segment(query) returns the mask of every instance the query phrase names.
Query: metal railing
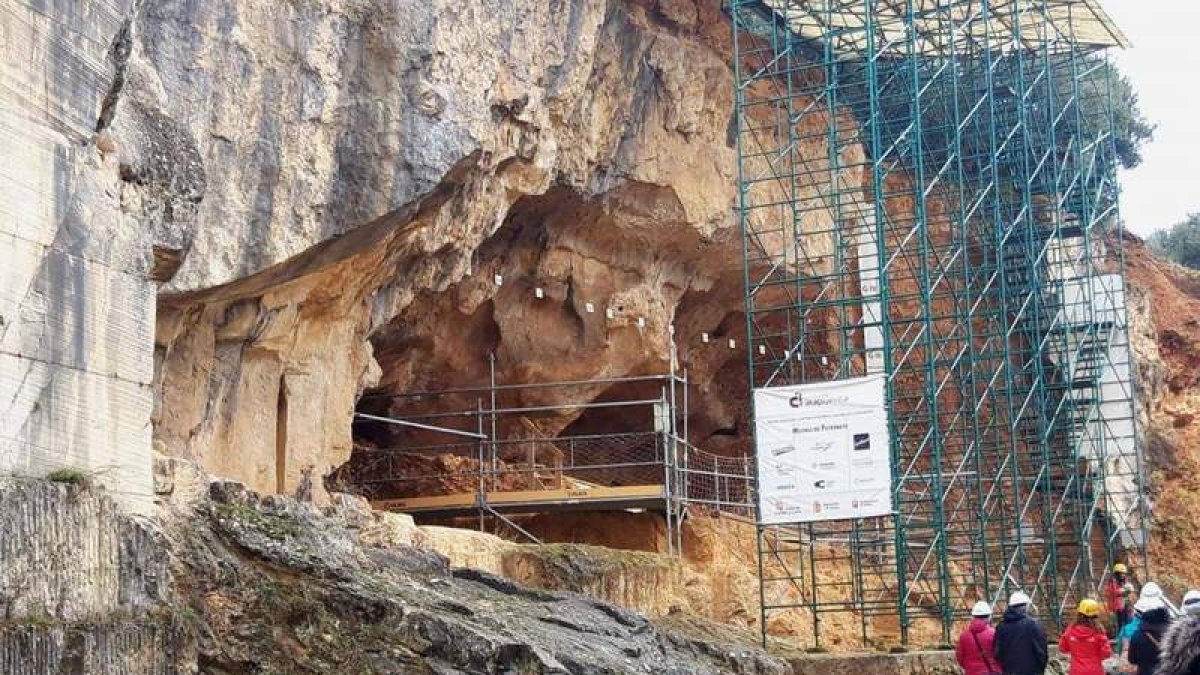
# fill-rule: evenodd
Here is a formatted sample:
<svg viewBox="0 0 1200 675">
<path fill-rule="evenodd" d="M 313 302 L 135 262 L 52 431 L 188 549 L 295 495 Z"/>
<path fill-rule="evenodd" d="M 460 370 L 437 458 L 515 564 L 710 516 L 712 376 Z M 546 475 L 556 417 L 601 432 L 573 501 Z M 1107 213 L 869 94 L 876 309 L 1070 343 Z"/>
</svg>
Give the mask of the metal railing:
<svg viewBox="0 0 1200 675">
<path fill-rule="evenodd" d="M 368 396 L 368 410 L 355 414 L 359 425 L 377 425 L 374 436 L 389 442 L 358 444 L 349 463 L 334 473 L 333 481 L 377 501 L 406 500 L 408 509 L 420 498 L 423 508 L 440 496 L 474 495 L 466 504 L 446 499 L 456 511 L 477 507 L 481 525 L 488 514 L 501 519 L 498 508 L 514 509 L 523 504 L 549 509 L 556 496 L 574 506 L 589 499 L 606 508 L 624 508 L 626 495 L 634 494 L 647 502 L 661 500 L 672 551 L 681 550 L 681 522 L 690 507 L 753 516 L 753 470 L 749 459 L 724 457 L 702 451 L 687 441 L 688 386 L 687 373 L 509 385 L 497 384 L 494 368 L 488 386 Z M 646 488 L 623 491 L 613 488 Z"/>
<path fill-rule="evenodd" d="M 709 510 L 727 512 L 746 517 L 754 517 L 755 490 L 753 461 L 749 456 L 735 457 L 721 456 L 703 451 L 684 441 L 679 442 L 680 457 L 677 470 L 679 491 L 679 499 L 687 506 L 703 507 Z"/>
<path fill-rule="evenodd" d="M 662 484 L 669 463 L 670 438 L 659 432 L 628 432 L 544 438 L 532 438 L 373 449 L 366 450 L 349 479 L 372 497 L 403 497 L 430 496 L 469 492 L 529 491 L 567 489 L 592 486 L 611 487 Z"/>
</svg>

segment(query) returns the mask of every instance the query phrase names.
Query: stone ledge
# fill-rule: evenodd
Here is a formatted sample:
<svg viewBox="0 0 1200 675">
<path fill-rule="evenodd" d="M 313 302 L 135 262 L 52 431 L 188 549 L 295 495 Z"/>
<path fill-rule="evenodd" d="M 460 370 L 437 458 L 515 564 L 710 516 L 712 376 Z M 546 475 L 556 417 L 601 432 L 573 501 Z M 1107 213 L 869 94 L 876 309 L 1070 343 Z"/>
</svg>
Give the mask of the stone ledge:
<svg viewBox="0 0 1200 675">
<path fill-rule="evenodd" d="M 790 664 L 795 675 L 959 675 L 961 671 L 956 662 L 953 651 L 924 651 L 896 654 L 815 654 L 791 659 Z"/>
</svg>

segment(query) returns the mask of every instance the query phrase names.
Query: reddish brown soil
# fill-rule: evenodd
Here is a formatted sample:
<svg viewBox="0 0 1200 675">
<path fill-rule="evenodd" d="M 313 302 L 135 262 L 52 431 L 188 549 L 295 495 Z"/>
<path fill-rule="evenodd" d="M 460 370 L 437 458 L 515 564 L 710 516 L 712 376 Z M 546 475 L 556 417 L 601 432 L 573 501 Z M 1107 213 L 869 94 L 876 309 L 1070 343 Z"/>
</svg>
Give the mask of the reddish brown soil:
<svg viewBox="0 0 1200 675">
<path fill-rule="evenodd" d="M 1151 484 L 1154 501 L 1150 553 L 1153 575 L 1159 578 L 1171 592 L 1200 583 L 1200 555 L 1195 554 L 1200 537 L 1200 424 L 1194 420 L 1200 409 L 1200 284 L 1200 273 L 1161 260 L 1153 256 L 1140 241 L 1128 241 L 1125 246 L 1128 283 L 1135 303 L 1142 292 L 1147 296 L 1154 340 L 1162 360 L 1162 370 L 1142 379 L 1150 384 L 1138 393 L 1150 409 L 1150 423 L 1147 431 L 1147 457 L 1152 476 Z M 1139 367 L 1144 373 L 1155 366 L 1153 356 L 1138 352 Z"/>
</svg>

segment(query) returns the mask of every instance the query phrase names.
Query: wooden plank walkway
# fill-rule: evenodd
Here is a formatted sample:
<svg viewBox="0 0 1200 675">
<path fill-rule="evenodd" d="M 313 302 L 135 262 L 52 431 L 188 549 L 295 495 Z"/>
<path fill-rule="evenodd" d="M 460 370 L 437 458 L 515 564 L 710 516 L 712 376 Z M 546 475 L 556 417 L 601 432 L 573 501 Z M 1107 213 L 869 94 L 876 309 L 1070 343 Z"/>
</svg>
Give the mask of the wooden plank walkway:
<svg viewBox="0 0 1200 675">
<path fill-rule="evenodd" d="M 487 492 L 484 498 L 486 504 L 497 511 L 516 512 L 536 512 L 560 509 L 607 509 L 661 507 L 666 495 L 664 486 L 660 484 L 612 487 L 583 485 L 560 489 Z M 371 505 L 377 509 L 432 515 L 456 515 L 470 513 L 480 508 L 478 492 L 422 497 L 374 500 Z"/>
</svg>

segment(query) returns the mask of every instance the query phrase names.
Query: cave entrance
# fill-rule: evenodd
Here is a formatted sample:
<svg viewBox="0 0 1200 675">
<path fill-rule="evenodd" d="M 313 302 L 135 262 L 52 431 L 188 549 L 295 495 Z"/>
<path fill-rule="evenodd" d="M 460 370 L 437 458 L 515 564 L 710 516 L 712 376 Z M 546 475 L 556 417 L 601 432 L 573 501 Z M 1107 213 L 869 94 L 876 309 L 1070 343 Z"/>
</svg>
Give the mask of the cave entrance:
<svg viewBox="0 0 1200 675">
<path fill-rule="evenodd" d="M 703 476 L 696 475 L 687 462 L 704 455 L 687 443 L 687 381 L 673 373 L 588 380 L 513 384 L 492 381 L 485 385 L 434 391 L 372 391 L 363 396 L 356 411 L 354 451 L 350 461 L 336 472 L 341 485 L 368 497 L 376 507 L 407 512 L 426 520 L 478 516 L 480 523 L 488 519 L 536 540 L 521 524 L 529 518 L 561 511 L 626 511 L 659 513 L 665 522 L 668 553 L 680 550 L 679 523 L 693 487 L 698 494 L 711 494 L 709 487 L 724 483 L 726 498 L 735 495 L 748 508 L 750 468 L 739 461 L 739 475 L 718 476 L 708 464 Z M 740 480 L 740 489 L 727 489 Z"/>
</svg>

